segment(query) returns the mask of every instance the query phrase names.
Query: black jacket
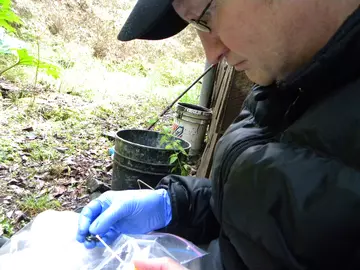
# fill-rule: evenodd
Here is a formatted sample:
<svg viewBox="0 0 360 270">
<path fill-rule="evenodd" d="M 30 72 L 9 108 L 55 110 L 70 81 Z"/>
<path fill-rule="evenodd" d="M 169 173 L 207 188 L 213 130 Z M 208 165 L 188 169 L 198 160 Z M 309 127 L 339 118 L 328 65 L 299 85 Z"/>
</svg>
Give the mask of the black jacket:
<svg viewBox="0 0 360 270">
<path fill-rule="evenodd" d="M 218 143 L 214 156 L 211 180 L 170 175 L 160 182 L 158 188 L 165 188 L 170 192 L 173 211 L 173 220 L 166 230 L 180 235 L 198 244 L 205 243 L 218 237 L 223 266 L 225 270 L 236 269 L 264 270 L 277 269 L 342 269 L 360 269 L 360 11 L 356 11 L 343 25 L 324 48 L 314 57 L 312 62 L 284 81 L 268 87 L 255 87 L 245 101 L 243 110 Z"/>
</svg>

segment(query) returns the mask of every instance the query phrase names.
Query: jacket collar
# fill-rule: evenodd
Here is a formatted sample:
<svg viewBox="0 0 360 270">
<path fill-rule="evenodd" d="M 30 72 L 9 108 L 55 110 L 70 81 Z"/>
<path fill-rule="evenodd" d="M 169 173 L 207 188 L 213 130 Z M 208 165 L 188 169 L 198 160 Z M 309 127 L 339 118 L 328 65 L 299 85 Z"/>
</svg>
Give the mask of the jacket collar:
<svg viewBox="0 0 360 270">
<path fill-rule="evenodd" d="M 360 75 L 360 61 L 358 61 L 360 54 L 360 8 L 358 8 L 343 24 L 325 46 L 314 57 L 312 61 L 297 72 L 291 75 L 285 80 L 278 83 L 279 90 L 298 89 L 302 89 L 303 92 L 309 92 L 312 88 L 315 92 L 319 92 L 318 89 L 326 89 L 325 91 L 333 90 L 359 77 Z"/>
</svg>

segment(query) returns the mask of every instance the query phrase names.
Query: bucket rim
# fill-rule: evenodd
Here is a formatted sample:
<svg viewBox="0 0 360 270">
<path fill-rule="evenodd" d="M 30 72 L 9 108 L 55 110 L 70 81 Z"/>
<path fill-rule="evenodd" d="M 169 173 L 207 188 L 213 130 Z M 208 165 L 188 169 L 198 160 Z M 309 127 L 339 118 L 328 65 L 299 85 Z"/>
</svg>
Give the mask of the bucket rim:
<svg viewBox="0 0 360 270">
<path fill-rule="evenodd" d="M 118 140 L 123 141 L 131 145 L 137 146 L 141 148 L 153 149 L 163 151 L 177 151 L 177 149 L 168 149 L 156 147 L 142 145 L 142 144 L 135 143 L 120 137 L 118 135 L 120 132 L 133 131 L 149 132 L 156 133 L 160 135 L 161 135 L 161 132 L 156 131 L 152 130 L 148 130 L 133 128 L 135 129 L 126 129 L 118 130 L 115 135 L 115 140 Z M 182 141 L 187 144 L 187 147 L 182 148 L 186 151 L 190 149 L 191 147 L 191 143 L 186 140 L 177 137 L 173 135 L 170 134 L 168 135 L 178 140 Z"/>
<path fill-rule="evenodd" d="M 203 115 L 207 117 L 211 117 L 212 115 L 212 110 L 203 106 L 195 104 L 187 103 L 183 102 L 179 102 L 177 105 L 177 109 L 182 108 L 182 110 L 187 111 L 191 113 L 191 111 L 196 111 L 200 112 L 196 114 L 200 115 Z"/>
<path fill-rule="evenodd" d="M 183 106 L 187 108 L 193 109 L 195 109 L 190 107 L 195 107 L 199 108 L 200 111 L 205 112 L 209 112 L 213 111 L 211 109 L 197 104 L 183 102 L 179 102 L 176 104 Z"/>
</svg>

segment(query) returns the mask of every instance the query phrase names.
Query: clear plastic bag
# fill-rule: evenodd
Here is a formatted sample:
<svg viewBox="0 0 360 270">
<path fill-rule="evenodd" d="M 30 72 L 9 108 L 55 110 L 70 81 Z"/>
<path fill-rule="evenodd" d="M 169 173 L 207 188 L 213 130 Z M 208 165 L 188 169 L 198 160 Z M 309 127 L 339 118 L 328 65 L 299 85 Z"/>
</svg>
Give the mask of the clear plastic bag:
<svg viewBox="0 0 360 270">
<path fill-rule="evenodd" d="M 89 250 L 76 241 L 76 235 L 78 218 L 78 214 L 73 212 L 67 211 L 60 212 L 58 211 L 49 210 L 40 214 L 30 223 L 12 237 L 0 250 L 0 269 L 22 270 L 26 269 L 79 270 L 77 269 L 111 270 L 115 269 L 122 270 L 134 269 L 132 262 L 135 259 L 142 259 L 168 257 L 187 267 L 193 262 L 197 261 L 207 254 L 207 253 L 184 239 L 174 235 L 161 233 L 152 233 L 144 235 L 120 235 L 110 247 L 115 252 L 116 256 L 111 252 L 105 248 L 97 248 Z"/>
</svg>

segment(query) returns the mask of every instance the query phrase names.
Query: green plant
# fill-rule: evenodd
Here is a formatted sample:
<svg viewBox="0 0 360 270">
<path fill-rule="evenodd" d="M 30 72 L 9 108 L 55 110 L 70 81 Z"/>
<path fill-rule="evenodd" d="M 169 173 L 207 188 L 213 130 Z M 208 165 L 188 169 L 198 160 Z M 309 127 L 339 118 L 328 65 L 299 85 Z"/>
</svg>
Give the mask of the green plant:
<svg viewBox="0 0 360 270">
<path fill-rule="evenodd" d="M 31 195 L 26 197 L 23 201 L 19 201 L 18 203 L 21 210 L 27 213 L 32 216 L 42 212 L 48 209 L 57 209 L 61 206 L 60 202 L 55 199 L 51 199 L 48 195 L 44 195 L 39 197 L 33 196 L 35 195 Z"/>
<path fill-rule="evenodd" d="M 179 101 L 180 102 L 192 104 L 199 104 L 200 98 L 200 96 L 201 88 L 194 86 L 194 88 L 189 90 L 189 92 L 184 95 Z"/>
<path fill-rule="evenodd" d="M 9 32 L 15 32 L 15 29 L 10 25 L 13 23 L 21 24 L 22 23 L 19 17 L 13 12 L 11 4 L 12 4 L 10 0 L 0 0 L 0 27 L 6 28 L 5 29 Z"/>
<path fill-rule="evenodd" d="M 9 139 L 7 138 L 2 138 L 0 141 L 0 163 L 8 163 L 17 162 L 19 158 L 18 152 L 17 145 Z"/>
<path fill-rule="evenodd" d="M 202 68 L 199 64 L 185 63 L 187 64 L 182 63 L 178 60 L 172 58 L 166 57 L 162 57 L 157 60 L 152 69 L 149 73 L 149 78 L 151 82 L 155 85 L 165 87 L 183 86 L 187 86 L 191 84 L 197 76 L 202 73 Z M 201 88 L 199 83 L 194 86 L 192 90 Z"/>
<path fill-rule="evenodd" d="M 17 61 L 13 64 L 0 71 L 0 76 L 6 72 L 12 69 L 17 66 L 27 66 L 36 67 L 36 70 L 42 69 L 43 70 L 49 75 L 55 78 L 59 78 L 60 74 L 61 71 L 59 66 L 52 64 L 51 63 L 39 60 L 39 58 L 35 56 L 30 55 L 27 49 L 13 49 L 13 50 L 17 56 Z"/>
<path fill-rule="evenodd" d="M 14 227 L 12 223 L 11 224 L 11 220 L 4 215 L 0 215 L 0 236 L 11 237 L 14 233 Z"/>
<path fill-rule="evenodd" d="M 112 109 L 103 105 L 100 105 L 98 106 L 90 113 L 101 119 L 107 119 L 113 115 L 114 113 Z"/>
<path fill-rule="evenodd" d="M 38 71 L 41 69 L 45 71 L 49 75 L 55 78 L 59 78 L 60 74 L 60 68 L 55 65 L 45 61 L 40 61 L 40 52 L 39 43 L 37 43 L 37 57 L 29 54 L 28 50 L 24 48 L 15 48 L 3 50 L 0 50 L 0 54 L 8 54 L 9 51 L 14 53 L 18 57 L 14 64 L 8 66 L 0 71 L 0 76 L 6 72 L 18 66 L 27 66 L 36 67 L 35 84 L 37 80 L 38 75 Z M 19 17 L 14 13 L 12 9 L 10 0 L 0 0 L 0 27 L 4 28 L 9 32 L 15 33 L 15 29 L 10 24 L 15 23 L 21 24 L 22 23 Z"/>
<path fill-rule="evenodd" d="M 76 118 L 78 116 L 78 112 L 75 111 L 65 107 L 53 107 L 49 109 L 45 109 L 42 111 L 42 115 L 46 120 L 59 121 L 63 121 L 67 120 L 72 117 Z"/>
<path fill-rule="evenodd" d="M 175 172 L 180 171 L 181 175 L 186 176 L 189 174 L 191 167 L 185 161 L 188 156 L 188 154 L 182 146 L 180 140 L 174 138 L 171 134 L 171 129 L 167 127 L 163 127 L 163 131 L 161 132 L 162 136 L 160 140 L 160 145 L 167 149 L 175 150 L 175 153 L 174 153 L 170 156 L 169 163 L 174 165 L 171 172 Z"/>
<path fill-rule="evenodd" d="M 146 77 L 148 74 L 149 70 L 150 69 L 146 67 L 143 62 L 137 59 L 136 60 L 126 61 L 123 65 L 119 67 L 119 71 L 135 76 L 139 76 Z"/>
<path fill-rule="evenodd" d="M 63 173 L 65 171 L 69 168 L 68 167 L 61 163 L 53 163 L 52 165 L 51 163 L 49 170 L 49 174 L 55 177 L 55 178 L 59 178 Z"/>
<path fill-rule="evenodd" d="M 52 145 L 47 142 L 44 142 L 35 140 L 28 143 L 24 144 L 23 149 L 23 151 L 28 152 L 30 156 L 31 159 L 35 161 L 56 160 L 58 159 L 60 155 L 58 151 L 54 149 L 53 145 Z"/>
</svg>

